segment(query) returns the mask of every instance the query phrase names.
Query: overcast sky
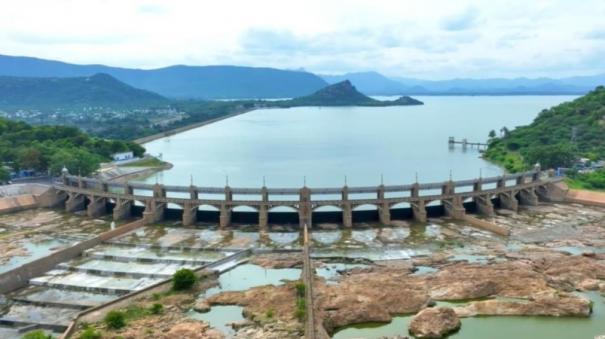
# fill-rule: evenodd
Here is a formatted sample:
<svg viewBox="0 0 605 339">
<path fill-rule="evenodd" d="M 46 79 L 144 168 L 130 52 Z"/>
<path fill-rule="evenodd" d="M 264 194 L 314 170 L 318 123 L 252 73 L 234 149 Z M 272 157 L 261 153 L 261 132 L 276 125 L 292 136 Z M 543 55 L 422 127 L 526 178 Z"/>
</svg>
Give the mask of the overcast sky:
<svg viewBox="0 0 605 339">
<path fill-rule="evenodd" d="M 392 76 L 442 79 L 456 77 L 493 77 L 542 76 L 557 77 L 605 73 L 605 0 L 568 0 L 564 1 L 514 0 L 455 1 L 311 0 L 189 0 L 152 1 L 116 0 L 0 0 L 0 54 L 33 56 L 77 63 L 99 63 L 123 67 L 153 68 L 176 64 L 200 65 L 229 64 L 297 69 L 301 68 L 318 73 L 336 73 L 373 70 Z"/>
</svg>

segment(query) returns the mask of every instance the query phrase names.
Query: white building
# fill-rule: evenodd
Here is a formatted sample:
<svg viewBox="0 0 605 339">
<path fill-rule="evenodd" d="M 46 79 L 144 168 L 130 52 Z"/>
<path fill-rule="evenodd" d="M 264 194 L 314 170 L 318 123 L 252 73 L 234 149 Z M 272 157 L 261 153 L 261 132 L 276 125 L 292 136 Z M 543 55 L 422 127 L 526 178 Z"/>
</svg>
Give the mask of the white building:
<svg viewBox="0 0 605 339">
<path fill-rule="evenodd" d="M 127 152 L 124 152 L 111 154 L 114 161 L 119 161 L 130 160 L 134 158 L 133 152 L 131 151 Z"/>
</svg>

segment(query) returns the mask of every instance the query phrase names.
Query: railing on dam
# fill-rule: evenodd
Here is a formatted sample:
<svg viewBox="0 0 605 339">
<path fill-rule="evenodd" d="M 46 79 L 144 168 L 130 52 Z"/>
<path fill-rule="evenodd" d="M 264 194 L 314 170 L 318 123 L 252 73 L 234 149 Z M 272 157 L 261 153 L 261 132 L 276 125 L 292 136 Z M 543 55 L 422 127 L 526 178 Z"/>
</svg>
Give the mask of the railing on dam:
<svg viewBox="0 0 605 339">
<path fill-rule="evenodd" d="M 175 204 L 183 208 L 183 224 L 190 224 L 195 221 L 195 211 L 202 205 L 214 206 L 220 212 L 220 225 L 229 224 L 233 207 L 248 206 L 259 212 L 259 225 L 264 226 L 267 222 L 269 209 L 280 206 L 287 206 L 298 212 L 301 225 L 305 223 L 311 225 L 311 217 L 315 209 L 324 206 L 331 206 L 341 209 L 343 213 L 343 224 L 350 227 L 352 210 L 361 205 L 374 205 L 378 209 L 380 221 L 389 224 L 390 218 L 389 210 L 395 205 L 407 202 L 413 210 L 414 217 L 419 220 L 426 220 L 425 205 L 440 200 L 448 216 L 459 217 L 464 211 L 462 203 L 470 199 L 475 202 L 480 213 L 489 214 L 493 213 L 492 198 L 499 198 L 505 208 L 516 209 L 518 204 L 536 204 L 538 199 L 537 193 L 548 194 L 546 187 L 553 183 L 563 179 L 554 177 L 552 171 L 542 171 L 538 168 L 532 171 L 485 178 L 427 183 L 416 183 L 404 185 L 386 185 L 357 187 L 271 188 L 266 187 L 254 188 L 182 186 L 137 183 L 133 182 L 125 184 L 69 175 L 64 175 L 54 187 L 58 192 L 67 192 L 66 210 L 84 209 L 86 198 L 89 202 L 87 208 L 91 216 L 104 210 L 104 202 L 109 199 L 115 202 L 114 217 L 118 218 L 127 214 L 131 204 L 136 201 L 145 205 L 145 213 L 154 220 L 160 220 L 167 204 Z M 331 195 L 334 199 L 327 199 Z"/>
</svg>

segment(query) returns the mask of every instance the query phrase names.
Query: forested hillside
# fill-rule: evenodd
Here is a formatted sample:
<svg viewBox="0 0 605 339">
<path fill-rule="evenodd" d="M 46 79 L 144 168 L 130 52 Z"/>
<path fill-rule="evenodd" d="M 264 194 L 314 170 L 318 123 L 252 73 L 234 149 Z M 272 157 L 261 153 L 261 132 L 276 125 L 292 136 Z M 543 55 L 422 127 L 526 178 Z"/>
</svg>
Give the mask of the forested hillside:
<svg viewBox="0 0 605 339">
<path fill-rule="evenodd" d="M 133 151 L 135 155 L 140 156 L 146 151 L 143 147 L 131 142 L 109 140 L 92 137 L 73 127 L 57 126 L 32 126 L 26 123 L 0 118 L 0 161 L 16 170 L 23 169 L 34 169 L 43 173 L 49 170 L 57 176 L 65 165 L 73 173 L 80 173 L 84 175 L 89 175 L 98 168 L 100 163 L 111 160 L 110 155 L 116 152 Z M 6 169 L 2 166 L 1 175 L 6 176 Z"/>
<path fill-rule="evenodd" d="M 545 168 L 570 167 L 578 157 L 584 157 L 594 160 L 605 159 L 605 87 L 600 86 L 586 95 L 579 98 L 542 111 L 530 125 L 517 128 L 507 133 L 502 138 L 493 138 L 485 155 L 486 158 L 502 165 L 509 171 L 518 171 L 528 168 L 538 161 Z"/>
</svg>

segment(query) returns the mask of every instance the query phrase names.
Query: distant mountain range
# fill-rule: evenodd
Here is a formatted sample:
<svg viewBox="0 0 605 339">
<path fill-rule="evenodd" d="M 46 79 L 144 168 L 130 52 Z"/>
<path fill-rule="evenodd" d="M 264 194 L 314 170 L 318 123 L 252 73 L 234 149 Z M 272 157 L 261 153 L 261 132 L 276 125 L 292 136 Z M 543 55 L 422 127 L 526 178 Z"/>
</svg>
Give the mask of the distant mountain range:
<svg viewBox="0 0 605 339">
<path fill-rule="evenodd" d="M 362 92 L 368 95 L 399 95 L 403 94 L 412 95 L 519 95 L 542 94 L 584 94 L 605 83 L 605 74 L 590 76 L 582 76 L 557 79 L 547 78 L 537 78 L 533 79 L 525 78 L 506 79 L 502 78 L 480 79 L 426 80 L 400 77 L 390 78 L 376 72 L 361 72 L 338 75 L 321 75 L 321 77 L 329 83 L 334 83 L 348 79 Z"/>
<path fill-rule="evenodd" d="M 28 57 L 20 57 L 0 55 L 0 75 L 23 77 L 76 77 L 89 76 L 99 73 L 108 74 L 129 85 L 157 93 L 166 97 L 183 99 L 188 98 L 220 99 L 253 98 L 287 98 L 308 95 L 329 84 L 314 74 L 302 71 L 281 70 L 277 69 L 233 66 L 172 66 L 164 68 L 149 70 L 133 69 L 112 67 L 101 65 L 79 65 Z"/>
<path fill-rule="evenodd" d="M 63 78 L 52 77 L 46 78 L 20 77 L 0 76 L 0 107 L 7 108 L 50 108 L 94 106 L 111 107 L 129 107 L 136 108 L 156 106 L 169 104 L 170 100 L 155 93 L 148 91 L 134 88 L 106 74 L 97 74 L 92 76 Z"/>
<path fill-rule="evenodd" d="M 398 77 L 388 77 L 376 72 L 361 72 L 338 75 L 317 75 L 304 71 L 282 70 L 277 69 L 234 66 L 184 66 L 180 65 L 148 70 L 112 67 L 103 65 L 80 65 L 35 58 L 0 55 L 0 76 L 27 77 L 80 77 L 91 76 L 98 73 L 105 73 L 131 86 L 154 92 L 171 99 L 245 99 L 268 98 L 291 98 L 309 95 L 328 85 L 348 80 L 361 92 L 367 95 L 474 95 L 585 94 L 599 85 L 605 84 L 605 74 L 554 79 L 550 78 L 515 78 L 428 80 Z"/>
</svg>

